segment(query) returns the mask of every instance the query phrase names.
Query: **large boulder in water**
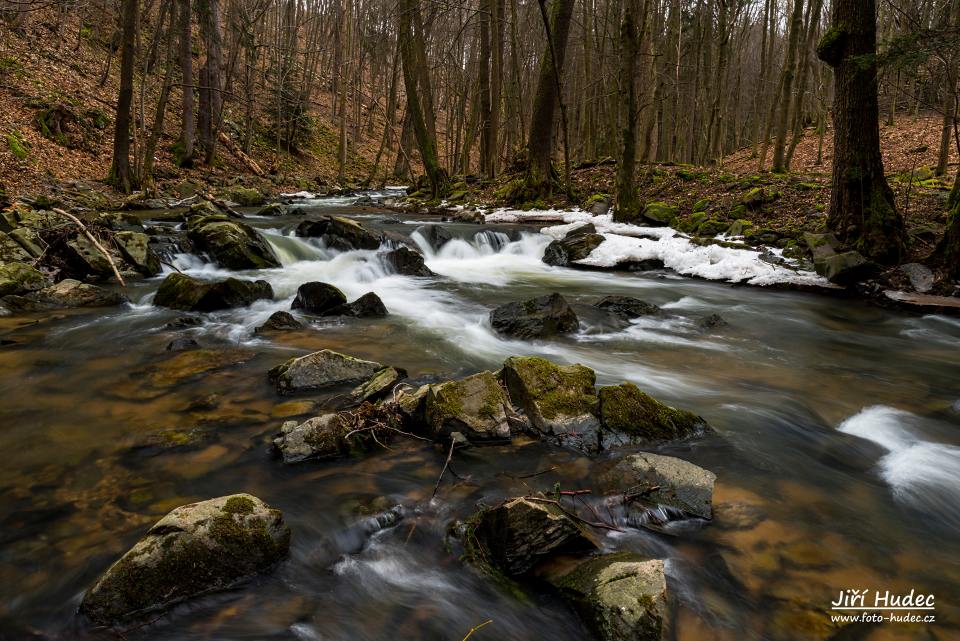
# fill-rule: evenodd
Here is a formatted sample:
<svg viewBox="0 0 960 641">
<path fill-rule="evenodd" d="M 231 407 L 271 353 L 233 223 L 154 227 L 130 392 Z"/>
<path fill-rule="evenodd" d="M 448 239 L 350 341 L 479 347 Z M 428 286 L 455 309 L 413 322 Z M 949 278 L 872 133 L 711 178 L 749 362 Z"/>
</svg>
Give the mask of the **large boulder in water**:
<svg viewBox="0 0 960 641">
<path fill-rule="evenodd" d="M 588 558 L 573 565 L 565 564 L 545 577 L 576 610 L 601 641 L 661 641 L 664 633 L 664 624 L 667 617 L 667 590 L 663 560 L 647 559 L 630 551 Z"/>
<path fill-rule="evenodd" d="M 495 507 L 480 512 L 471 519 L 472 525 L 466 534 L 465 552 L 468 560 L 489 564 L 507 576 L 514 576 L 526 573 L 543 560 L 557 554 L 590 550 L 596 547 L 581 524 L 568 516 L 556 504 L 544 499 L 522 497 L 508 500 Z"/>
<path fill-rule="evenodd" d="M 113 236 L 114 242 L 124 259 L 140 273 L 146 276 L 152 276 L 161 272 L 160 259 L 149 245 L 149 238 L 145 233 L 134 231 L 118 231 Z"/>
<path fill-rule="evenodd" d="M 599 413 L 602 426 L 606 429 L 627 437 L 629 441 L 636 443 L 656 443 L 685 438 L 711 430 L 702 417 L 688 411 L 669 407 L 643 392 L 633 383 L 623 383 L 616 386 L 601 387 L 598 392 L 599 400 Z"/>
<path fill-rule="evenodd" d="M 291 394 L 304 391 L 317 390 L 335 386 L 364 383 L 384 367 L 379 363 L 360 359 L 330 350 L 321 350 L 304 356 L 291 359 L 269 371 L 268 376 L 276 385 L 279 394 Z"/>
<path fill-rule="evenodd" d="M 504 363 L 501 376 L 508 390 L 511 400 L 524 412 L 534 428 L 546 435 L 555 437 L 561 444 L 574 446 L 583 451 L 595 453 L 599 446 L 598 432 L 600 423 L 596 415 L 598 410 L 598 399 L 595 393 L 595 374 L 593 370 L 580 364 L 560 366 L 540 357 L 510 357 Z"/>
<path fill-rule="evenodd" d="M 379 296 L 372 292 L 368 292 L 349 304 L 339 306 L 328 311 L 325 315 L 335 315 L 352 317 L 357 318 L 380 318 L 388 316 L 388 311 Z"/>
<path fill-rule="evenodd" d="M 427 277 L 436 275 L 425 265 L 423 256 L 419 252 L 412 250 L 407 247 L 402 246 L 388 252 L 384 252 L 378 255 L 390 271 L 398 274 L 410 276 Z"/>
<path fill-rule="evenodd" d="M 292 315 L 288 312 L 282 311 L 277 311 L 272 314 L 264 323 L 255 329 L 255 333 L 261 333 L 279 331 L 287 331 L 303 329 L 304 325 Z"/>
<path fill-rule="evenodd" d="M 209 215 L 190 218 L 186 225 L 189 238 L 200 251 L 204 251 L 220 266 L 234 270 L 257 269 L 281 267 L 280 262 L 272 249 L 260 235 L 249 226 L 223 215 Z"/>
<path fill-rule="evenodd" d="M 365 249 L 371 250 L 379 247 L 381 243 L 381 237 L 371 232 L 355 221 L 346 218 L 330 216 L 325 216 L 317 220 L 304 221 L 296 227 L 296 236 L 318 238 L 329 248 L 341 251 Z"/>
<path fill-rule="evenodd" d="M 664 315 L 664 311 L 656 305 L 632 297 L 624 296 L 614 295 L 605 297 L 595 304 L 596 307 L 624 319 L 629 320 L 643 316 L 660 316 Z"/>
<path fill-rule="evenodd" d="M 301 285 L 291 306 L 292 309 L 302 309 L 308 312 L 323 315 L 347 303 L 347 298 L 340 289 L 330 284 L 321 282 L 309 282 Z"/>
<path fill-rule="evenodd" d="M 499 333 L 516 338 L 525 339 L 547 338 L 555 335 L 575 332 L 579 326 L 579 321 L 575 313 L 562 295 L 555 293 L 523 301 L 513 302 L 495 308 L 490 314 L 490 321 L 493 328 Z"/>
<path fill-rule="evenodd" d="M 71 279 L 67 279 L 48 287 L 22 295 L 10 295 L 0 298 L 0 305 L 12 312 L 33 312 L 54 309 L 80 307 L 104 307 L 117 305 L 127 302 L 127 298 L 118 292 L 101 287 Z"/>
<path fill-rule="evenodd" d="M 446 229 L 440 225 L 432 224 L 420 226 L 416 228 L 413 233 L 421 236 L 429 247 L 435 252 L 439 251 L 445 244 L 453 239 L 452 234 Z"/>
<path fill-rule="evenodd" d="M 180 602 L 206 593 L 232 588 L 241 582 L 269 569 L 288 554 L 290 531 L 279 511 L 271 508 L 256 497 L 246 494 L 236 494 L 178 507 L 155 524 L 139 542 L 107 570 L 85 594 L 79 611 L 96 624 L 110 626 L 132 622 L 163 611 Z"/>
<path fill-rule="evenodd" d="M 606 491 L 613 491 L 629 496 L 641 498 L 645 501 L 674 508 L 687 514 L 706 519 L 712 518 L 712 497 L 716 475 L 710 471 L 678 458 L 645 452 L 641 452 L 624 458 L 600 478 L 600 487 Z"/>
<path fill-rule="evenodd" d="M 282 425 L 280 434 L 273 442 L 274 447 L 281 456 L 284 463 L 291 464 L 311 460 L 325 460 L 339 457 L 349 450 L 345 437 L 350 429 L 344 421 L 342 415 L 337 413 L 330 413 L 308 419 L 301 423 L 294 421 L 287 421 Z"/>
<path fill-rule="evenodd" d="M 433 385 L 427 391 L 424 408 L 426 422 L 432 437 L 438 440 L 449 437 L 453 432 L 461 432 L 471 441 L 503 441 L 512 437 L 508 416 L 512 409 L 506 395 L 493 374 L 487 370 L 462 379 Z"/>
<path fill-rule="evenodd" d="M 181 273 L 176 273 L 168 275 L 161 284 L 154 298 L 153 305 L 186 311 L 208 312 L 232 308 L 248 306 L 258 299 L 272 299 L 273 293 L 271 285 L 263 280 L 251 281 L 229 278 L 225 280 L 212 282 L 199 280 Z"/>
<path fill-rule="evenodd" d="M 575 234 L 568 234 L 564 239 L 552 241 L 545 250 L 542 262 L 554 266 L 566 266 L 588 257 L 594 249 L 606 240 L 603 236 L 595 233 Z"/>
</svg>

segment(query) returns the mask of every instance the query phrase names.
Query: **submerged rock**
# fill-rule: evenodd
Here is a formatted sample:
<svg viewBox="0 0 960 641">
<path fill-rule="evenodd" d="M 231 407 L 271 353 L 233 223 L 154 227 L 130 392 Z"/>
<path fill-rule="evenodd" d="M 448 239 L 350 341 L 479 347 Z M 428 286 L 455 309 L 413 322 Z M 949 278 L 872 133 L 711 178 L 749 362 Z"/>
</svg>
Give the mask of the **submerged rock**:
<svg viewBox="0 0 960 641">
<path fill-rule="evenodd" d="M 540 357 L 511 357 L 505 361 L 501 375 L 512 400 L 523 410 L 535 429 L 544 434 L 559 437 L 561 444 L 572 445 L 584 451 L 595 453 L 599 446 L 598 432 L 600 423 L 597 417 L 598 399 L 595 393 L 595 372 L 591 369 L 580 364 L 560 366 Z"/>
<path fill-rule="evenodd" d="M 48 285 L 47 279 L 37 270 L 29 264 L 21 262 L 0 263 L 0 296 L 15 295 L 22 295 L 42 289 Z"/>
<path fill-rule="evenodd" d="M 372 292 L 368 292 L 349 304 L 341 305 L 328 311 L 325 315 L 333 315 L 346 316 L 358 318 L 380 318 L 388 316 L 388 311 L 379 296 Z"/>
<path fill-rule="evenodd" d="M 566 266 L 588 257 L 595 248 L 606 240 L 603 236 L 595 233 L 591 234 L 583 234 L 567 235 L 564 239 L 552 241 L 546 248 L 542 259 L 544 263 L 554 266 Z"/>
<path fill-rule="evenodd" d="M 402 246 L 396 249 L 378 254 L 378 255 L 388 267 L 392 271 L 398 274 L 410 276 L 428 277 L 436 275 L 425 265 L 423 256 L 418 252 Z"/>
<path fill-rule="evenodd" d="M 66 279 L 49 287 L 23 295 L 10 295 L 0 298 L 0 304 L 12 312 L 31 312 L 62 308 L 81 307 L 102 307 L 118 305 L 127 301 L 126 297 L 118 292 L 110 290 L 97 286 L 70 279 Z"/>
<path fill-rule="evenodd" d="M 373 377 L 384 366 L 379 363 L 360 359 L 330 350 L 321 350 L 301 357 L 293 358 L 269 371 L 268 378 L 275 383 L 280 394 L 291 394 L 303 391 L 317 390 L 334 386 L 363 383 Z"/>
<path fill-rule="evenodd" d="M 604 428 L 628 436 L 630 441 L 654 443 L 680 439 L 704 432 L 710 429 L 701 417 L 691 412 L 670 407 L 644 393 L 633 383 L 623 383 L 616 386 L 601 387 L 598 392 L 600 420 Z"/>
<path fill-rule="evenodd" d="M 690 515 L 706 519 L 712 518 L 712 498 L 716 474 L 678 458 L 643 452 L 625 457 L 601 478 L 601 484 L 606 490 L 620 492 L 634 499 L 638 498 L 646 502 L 669 506 Z"/>
<path fill-rule="evenodd" d="M 338 307 L 347 303 L 347 298 L 340 289 L 330 284 L 321 282 L 308 282 L 299 286 L 296 296 L 291 306 L 292 309 L 302 309 L 308 312 L 323 315 Z"/>
<path fill-rule="evenodd" d="M 615 295 L 605 297 L 595 304 L 596 307 L 625 319 L 629 320 L 643 316 L 660 316 L 664 315 L 664 311 L 656 305 L 632 297 Z"/>
<path fill-rule="evenodd" d="M 435 252 L 439 251 L 445 244 L 453 239 L 452 234 L 446 229 L 440 225 L 432 224 L 430 225 L 423 225 L 415 229 L 413 233 L 420 235 L 431 249 Z"/>
<path fill-rule="evenodd" d="M 560 334 L 572 333 L 578 329 L 579 321 L 575 313 L 562 295 L 555 293 L 523 301 L 509 303 L 495 308 L 490 314 L 490 321 L 493 328 L 498 332 L 505 335 L 523 339 L 545 338 Z"/>
<path fill-rule="evenodd" d="M 718 314 L 711 314 L 704 317 L 698 321 L 697 326 L 701 331 L 708 331 L 729 326 L 729 324 L 723 317 Z"/>
<path fill-rule="evenodd" d="M 95 623 L 108 626 L 132 622 L 149 614 L 165 611 L 175 604 L 202 594 L 232 588 L 237 584 L 269 569 L 287 555 L 290 541 L 290 531 L 279 511 L 271 508 L 256 497 L 246 494 L 236 494 L 178 507 L 154 525 L 138 543 L 107 570 L 85 594 L 79 612 Z"/>
<path fill-rule="evenodd" d="M 255 333 L 262 333 L 272 331 L 288 331 L 301 329 L 305 326 L 288 312 L 282 311 L 276 311 L 263 324 L 255 329 Z"/>
<path fill-rule="evenodd" d="M 207 253 L 219 266 L 235 270 L 275 268 L 282 265 L 270 246 L 266 242 L 253 228 L 223 215 L 218 214 L 190 218 L 186 225 L 189 238 L 199 250 Z"/>
<path fill-rule="evenodd" d="M 522 497 L 508 500 L 493 508 L 485 510 L 474 516 L 467 532 L 466 555 L 469 560 L 491 565 L 507 576 L 517 576 L 527 572 L 544 559 L 560 553 L 590 550 L 595 547 L 581 524 L 570 518 L 555 504 L 545 499 L 527 498 Z"/>
<path fill-rule="evenodd" d="M 156 292 L 153 303 L 157 306 L 186 311 L 208 312 L 232 308 L 248 306 L 257 300 L 274 298 L 271 285 L 263 280 L 251 281 L 229 278 L 223 281 L 202 281 L 180 273 L 173 273 L 166 277 Z"/>
<path fill-rule="evenodd" d="M 448 437 L 454 432 L 462 432 L 470 441 L 503 441 L 512 437 L 507 413 L 512 411 L 506 395 L 493 374 L 487 370 L 462 379 L 430 386 L 425 397 L 424 411 L 426 423 L 432 437 L 439 440 Z"/>
<path fill-rule="evenodd" d="M 601 641 L 662 641 L 667 610 L 667 590 L 663 560 L 650 560 L 629 551 L 584 559 L 572 567 L 565 566 L 562 571 L 549 574 L 546 578 L 576 610 Z"/>
<path fill-rule="evenodd" d="M 379 248 L 381 241 L 381 237 L 371 232 L 355 221 L 346 218 L 330 216 L 325 216 L 317 220 L 304 221 L 296 227 L 296 236 L 319 238 L 329 248 L 341 251 L 346 251 L 364 249 L 370 250 Z"/>
</svg>

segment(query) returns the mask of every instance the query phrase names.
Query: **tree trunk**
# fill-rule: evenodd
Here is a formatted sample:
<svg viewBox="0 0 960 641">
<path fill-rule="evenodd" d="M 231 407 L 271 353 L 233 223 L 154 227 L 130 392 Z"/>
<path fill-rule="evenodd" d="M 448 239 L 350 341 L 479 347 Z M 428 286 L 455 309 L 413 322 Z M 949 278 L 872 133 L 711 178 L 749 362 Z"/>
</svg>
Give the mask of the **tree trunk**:
<svg viewBox="0 0 960 641">
<path fill-rule="evenodd" d="M 948 213 L 946 229 L 942 238 L 930 258 L 930 262 L 945 268 L 947 277 L 956 280 L 960 280 L 960 168 L 956 177 L 948 201 Z"/>
<path fill-rule="evenodd" d="M 490 22 L 491 24 L 492 0 L 480 0 L 478 12 L 480 49 L 478 84 L 480 119 L 480 167 L 481 173 L 492 177 L 492 159 L 495 152 L 495 144 L 492 139 L 493 129 L 491 107 L 490 71 L 492 55 Z"/>
<path fill-rule="evenodd" d="M 194 89 L 192 47 L 191 40 L 191 0 L 180 0 L 180 47 L 179 54 L 180 58 L 182 101 L 182 122 L 180 142 L 179 163 L 182 167 L 192 167 L 194 152 L 195 120 L 194 111 Z"/>
<path fill-rule="evenodd" d="M 785 162 L 786 140 L 790 107 L 796 64 L 798 46 L 803 25 L 803 0 L 794 0 L 793 10 L 780 90 L 780 95 L 778 99 L 779 107 L 775 129 L 776 138 L 774 148 L 773 165 L 772 169 L 774 173 L 784 173 L 786 169 Z M 845 0 L 837 0 L 841 3 Z"/>
<path fill-rule="evenodd" d="M 638 199 L 635 183 L 636 143 L 636 133 L 638 112 L 636 84 L 636 65 L 639 49 L 639 40 L 635 14 L 635 0 L 627 0 L 620 31 L 620 92 L 623 123 L 621 147 L 622 151 L 617 168 L 617 191 L 615 219 L 619 221 L 633 221 L 639 212 Z"/>
<path fill-rule="evenodd" d="M 876 0 L 846 0 L 832 4 L 832 24 L 817 46 L 818 57 L 833 68 L 835 85 L 833 178 L 828 226 L 841 239 L 867 257 L 882 263 L 895 264 L 903 256 L 905 239 L 903 219 L 896 209 L 893 194 L 884 176 L 879 137 L 879 114 L 876 61 Z"/>
<path fill-rule="evenodd" d="M 558 90 L 557 77 L 562 76 L 566 47 L 575 0 L 554 0 L 548 35 L 548 43 L 541 63 L 536 93 L 534 99 L 528 143 L 528 163 L 526 185 L 526 200 L 533 200 L 539 197 L 548 196 L 552 193 L 554 177 L 551 159 L 554 143 L 553 137 L 556 109 L 560 98 Z"/>
<path fill-rule="evenodd" d="M 209 93 L 209 123 L 207 132 L 208 136 L 204 143 L 206 164 L 212 164 L 214 160 L 216 151 L 216 135 L 222 110 L 222 90 L 223 86 L 222 75 L 222 39 L 220 9 L 220 0 L 206 0 L 206 30 L 205 35 L 207 43 L 207 75 L 206 79 Z"/>
<path fill-rule="evenodd" d="M 130 193 L 134 187 L 130 167 L 130 142 L 131 108 L 133 93 L 133 79 L 135 60 L 135 42 L 138 18 L 138 0 L 124 0 L 122 7 L 122 29 L 121 52 L 120 83 L 116 113 L 112 164 L 109 176 L 111 182 L 125 193 Z"/>
</svg>

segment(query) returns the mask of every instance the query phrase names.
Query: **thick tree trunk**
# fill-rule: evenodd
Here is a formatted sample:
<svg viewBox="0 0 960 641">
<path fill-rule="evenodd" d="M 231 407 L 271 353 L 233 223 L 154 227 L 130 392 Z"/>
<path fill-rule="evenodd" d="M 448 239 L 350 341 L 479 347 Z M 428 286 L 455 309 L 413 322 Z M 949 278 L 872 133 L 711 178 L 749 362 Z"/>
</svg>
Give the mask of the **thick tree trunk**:
<svg viewBox="0 0 960 641">
<path fill-rule="evenodd" d="M 797 52 L 803 25 L 803 0 L 794 0 L 793 10 L 780 90 L 780 95 L 778 99 L 779 109 L 774 133 L 776 137 L 774 148 L 773 165 L 772 169 L 776 173 L 782 173 L 786 171 L 785 157 L 787 133 L 791 100 L 796 67 Z"/>
<path fill-rule="evenodd" d="M 222 38 L 220 8 L 220 0 L 206 0 L 206 15 L 205 36 L 207 47 L 206 79 L 208 88 L 209 102 L 209 122 L 207 132 L 207 137 L 204 141 L 205 159 L 205 164 L 213 164 L 216 152 L 216 141 L 222 109 L 222 91 L 223 87 L 222 72 Z"/>
<path fill-rule="evenodd" d="M 179 164 L 184 167 L 192 167 L 194 152 L 195 120 L 194 109 L 194 86 L 191 35 L 191 0 L 179 0 L 180 4 L 180 48 L 179 52 L 181 76 L 182 102 L 182 121 L 180 143 L 181 148 L 180 153 Z"/>
<path fill-rule="evenodd" d="M 109 176 L 111 182 L 125 193 L 131 193 L 134 183 L 130 165 L 130 142 L 131 108 L 133 93 L 133 79 L 135 60 L 135 45 L 138 17 L 138 0 L 124 0 L 122 7 L 122 29 L 120 83 L 116 113 L 112 164 Z"/>
<path fill-rule="evenodd" d="M 636 148 L 638 108 L 637 101 L 636 64 L 639 51 L 639 39 L 636 21 L 634 0 L 627 0 L 620 31 L 620 77 L 621 115 L 623 123 L 620 158 L 617 169 L 616 220 L 633 221 L 638 213 L 639 205 L 635 182 Z"/>
<path fill-rule="evenodd" d="M 492 139 L 493 129 L 493 119 L 491 108 L 490 70 L 492 57 L 491 36 L 490 28 L 493 0 L 480 0 L 478 12 L 480 49 L 478 84 L 480 119 L 481 123 L 480 132 L 480 169 L 482 173 L 492 177 L 492 159 L 495 152 L 495 144 Z"/>
<path fill-rule="evenodd" d="M 894 197 L 884 175 L 879 136 L 879 114 L 876 60 L 876 0 L 844 0 L 832 4 L 832 25 L 822 38 L 817 48 L 818 57 L 833 68 L 835 81 L 833 181 L 828 226 L 841 239 L 868 257 L 882 263 L 892 264 L 900 261 L 904 251 L 904 222 L 895 206 Z"/>
<path fill-rule="evenodd" d="M 554 181 L 551 158 L 554 145 L 553 134 L 556 111 L 559 99 L 557 77 L 562 76 L 566 47 L 575 0 L 553 0 L 553 4 L 547 46 L 541 63 L 536 93 L 534 99 L 528 143 L 528 162 L 526 188 L 528 197 L 550 196 Z"/>
</svg>

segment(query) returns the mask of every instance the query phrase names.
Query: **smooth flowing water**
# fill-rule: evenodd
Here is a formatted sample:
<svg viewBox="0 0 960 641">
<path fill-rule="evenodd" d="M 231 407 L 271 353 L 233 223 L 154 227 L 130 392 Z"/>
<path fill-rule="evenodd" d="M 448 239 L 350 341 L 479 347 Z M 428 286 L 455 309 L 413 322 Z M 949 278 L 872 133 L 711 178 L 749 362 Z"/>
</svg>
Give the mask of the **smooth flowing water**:
<svg viewBox="0 0 960 641">
<path fill-rule="evenodd" d="M 97 637 L 73 615 L 85 588 L 164 514 L 177 505 L 234 492 L 250 492 L 283 511 L 294 535 L 290 557 L 274 571 L 238 590 L 193 601 L 147 627 L 125 633 L 128 639 L 459 640 L 476 624 L 493 619 L 475 638 L 561 641 L 590 638 L 572 611 L 544 590 L 518 601 L 463 564 L 444 538 L 450 522 L 505 497 L 554 488 L 586 489 L 614 452 L 597 460 L 528 440 L 457 453 L 455 472 L 430 499 L 447 452 L 419 441 L 399 442 L 366 458 L 285 466 L 271 455 L 269 443 L 284 419 L 314 416 L 325 396 L 278 398 L 265 371 L 293 355 L 329 348 L 405 368 L 413 378 L 450 378 L 497 367 L 510 355 L 538 354 L 562 363 L 580 362 L 596 369 L 600 385 L 629 380 L 666 402 L 698 412 L 717 429 L 717 436 L 662 449 L 716 472 L 715 519 L 705 527 L 668 534 L 633 528 L 603 535 L 604 545 L 665 559 L 672 598 L 670 637 L 679 640 L 806 639 L 960 639 L 960 323 L 949 317 L 904 315 L 849 300 L 686 279 L 665 273 L 603 273 L 546 266 L 540 259 L 549 238 L 530 227 L 444 224 L 457 237 L 435 253 L 415 234 L 436 279 L 393 275 L 373 250 L 335 253 L 291 234 L 300 215 L 254 220 L 282 258 L 282 269 L 235 274 L 188 256 L 177 257 L 178 268 L 198 277 L 259 277 L 271 282 L 277 299 L 205 316 L 202 326 L 176 330 L 166 325 L 181 315 L 149 304 L 160 278 L 131 285 L 129 307 L 0 319 L 0 447 L 5 454 L 0 480 L 0 639 Z M 333 282 L 351 299 L 375 291 L 391 313 L 386 319 L 314 319 L 306 330 L 266 336 L 253 332 L 274 310 L 288 309 L 299 284 L 309 281 Z M 576 308 L 583 324 L 576 336 L 535 343 L 505 340 L 492 332 L 485 318 L 495 304 L 560 291 Z M 829 604 L 846 587 L 936 594 L 936 624 L 859 625 L 841 632 L 829 622 Z M 674 315 L 615 326 L 589 307 L 601 296 L 627 294 L 660 305 Z M 409 234 L 429 221 L 363 212 L 344 199 L 306 202 L 306 213 L 344 213 L 380 230 Z M 167 342 L 188 335 L 208 349 L 168 353 Z M 399 505 L 404 518 L 384 529 L 370 516 Z M 155 435 L 171 430 L 190 433 L 189 443 L 177 448 Z M 720 313 L 730 326 L 703 331 L 699 319 Z"/>
</svg>

